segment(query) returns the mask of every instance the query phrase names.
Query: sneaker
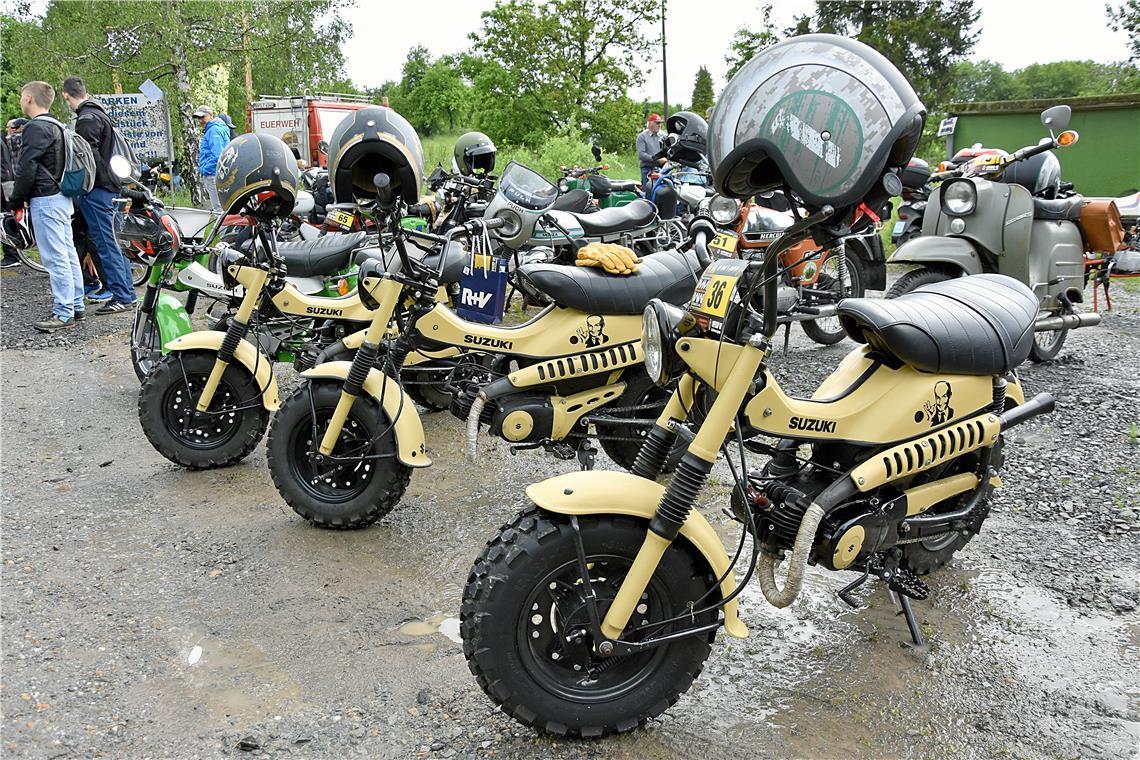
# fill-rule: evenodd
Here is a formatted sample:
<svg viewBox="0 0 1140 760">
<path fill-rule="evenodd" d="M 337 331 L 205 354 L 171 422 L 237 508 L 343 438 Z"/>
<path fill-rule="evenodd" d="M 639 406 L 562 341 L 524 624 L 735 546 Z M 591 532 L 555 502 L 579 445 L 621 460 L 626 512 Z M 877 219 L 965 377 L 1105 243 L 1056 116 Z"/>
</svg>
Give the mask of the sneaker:
<svg viewBox="0 0 1140 760">
<path fill-rule="evenodd" d="M 43 332 L 53 332 L 59 329 L 72 327 L 76 324 L 74 319 L 65 319 L 53 314 L 47 319 L 34 323 L 33 326 L 36 330 Z"/>
<path fill-rule="evenodd" d="M 134 310 L 134 303 L 128 304 L 115 300 L 109 300 L 95 312 L 98 315 L 115 314 Z"/>
<path fill-rule="evenodd" d="M 78 322 L 84 321 L 87 317 L 86 310 L 76 310 L 73 315 L 73 321 Z"/>
<path fill-rule="evenodd" d="M 0 262 L 0 269 L 6 269 L 20 266 L 21 262 L 19 258 L 5 256 Z"/>
<path fill-rule="evenodd" d="M 98 303 L 104 303 L 112 300 L 112 294 L 107 290 L 100 286 L 92 292 L 85 292 L 85 296 L 88 301 Z"/>
</svg>

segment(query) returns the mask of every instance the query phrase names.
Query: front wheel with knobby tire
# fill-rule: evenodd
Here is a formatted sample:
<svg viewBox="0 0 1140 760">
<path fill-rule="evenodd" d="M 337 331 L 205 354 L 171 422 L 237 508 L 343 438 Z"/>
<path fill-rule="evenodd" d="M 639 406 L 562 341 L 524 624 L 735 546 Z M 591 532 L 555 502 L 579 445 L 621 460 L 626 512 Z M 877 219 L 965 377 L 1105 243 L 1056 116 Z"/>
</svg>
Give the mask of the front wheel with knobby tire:
<svg viewBox="0 0 1140 760">
<path fill-rule="evenodd" d="M 216 353 L 212 351 L 172 352 L 156 363 L 153 370 L 143 381 L 139 397 L 139 418 L 143 431 L 156 450 L 172 462 L 191 469 L 207 469 L 232 465 L 247 456 L 259 443 L 268 424 L 269 414 L 262 401 L 262 390 L 250 371 L 236 362 L 227 365 L 208 409 L 204 412 L 196 411 L 197 402 L 215 363 Z"/>
<path fill-rule="evenodd" d="M 633 729 L 670 708 L 699 676 L 715 633 L 709 632 L 687 636 L 629 655 L 603 657 L 597 653 L 587 610 L 591 601 L 604 617 L 647 534 L 647 523 L 628 516 L 596 515 L 578 518 L 590 587 L 582 577 L 571 520 L 532 507 L 504 526 L 476 561 L 463 592 L 460 627 L 465 657 L 480 686 L 504 712 L 530 727 L 561 736 L 594 737 Z M 689 616 L 691 602 L 701 608 L 720 599 L 716 592 L 702 599 L 715 582 L 706 562 L 681 538 L 666 550 L 620 639 L 636 641 L 715 622 L 718 614 L 712 610 Z"/>
<path fill-rule="evenodd" d="M 319 527 L 334 529 L 354 529 L 369 526 L 388 514 L 401 500 L 410 481 L 411 468 L 398 460 L 394 426 L 375 399 L 364 394 L 356 398 L 332 453 L 326 456 L 319 453 L 319 445 L 340 398 L 341 384 L 329 381 L 311 381 L 294 392 L 282 405 L 275 417 L 267 445 L 269 468 L 276 489 L 295 512 Z"/>
</svg>

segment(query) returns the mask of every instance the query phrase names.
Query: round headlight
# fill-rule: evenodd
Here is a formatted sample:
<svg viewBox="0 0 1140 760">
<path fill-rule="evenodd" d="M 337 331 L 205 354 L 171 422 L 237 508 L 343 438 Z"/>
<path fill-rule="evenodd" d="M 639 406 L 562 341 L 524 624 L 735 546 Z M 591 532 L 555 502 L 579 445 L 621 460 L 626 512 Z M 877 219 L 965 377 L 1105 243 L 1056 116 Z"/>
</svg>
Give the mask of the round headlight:
<svg viewBox="0 0 1140 760">
<path fill-rule="evenodd" d="M 961 216 L 970 214 L 975 210 L 977 201 L 976 191 L 973 183 L 968 180 L 959 180 L 946 183 L 942 188 L 942 205 L 947 214 Z"/>
<path fill-rule="evenodd" d="M 643 324 L 642 341 L 644 356 L 645 369 L 651 380 L 658 384 L 663 384 L 666 380 L 663 376 L 664 365 L 663 354 L 664 348 L 657 312 L 650 303 L 643 312 Z"/>
<path fill-rule="evenodd" d="M 679 338 L 692 332 L 697 326 L 697 321 L 688 311 L 658 299 L 652 299 L 643 312 L 643 322 L 642 341 L 645 369 L 651 380 L 663 387 L 668 386 L 676 376 L 682 365 L 674 344 Z"/>
<path fill-rule="evenodd" d="M 717 194 L 709 201 L 709 214 L 718 225 L 729 225 L 736 221 L 739 215 L 740 207 L 740 203 L 738 200 Z"/>
</svg>

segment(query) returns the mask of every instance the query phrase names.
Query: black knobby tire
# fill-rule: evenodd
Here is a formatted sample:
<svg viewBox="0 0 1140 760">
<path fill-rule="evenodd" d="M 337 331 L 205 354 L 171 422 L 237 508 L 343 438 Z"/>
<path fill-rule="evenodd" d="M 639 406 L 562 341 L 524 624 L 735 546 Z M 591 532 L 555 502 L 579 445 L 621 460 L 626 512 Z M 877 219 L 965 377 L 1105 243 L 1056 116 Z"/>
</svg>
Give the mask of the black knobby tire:
<svg viewBox="0 0 1140 760">
<path fill-rule="evenodd" d="M 254 376 L 243 366 L 235 361 L 226 368 L 211 405 L 204 416 L 195 416 L 196 401 L 214 365 L 216 354 L 212 351 L 172 352 L 157 363 L 152 373 L 143 380 L 139 396 L 139 418 L 143 431 L 156 450 L 172 462 L 191 469 L 209 469 L 231 465 L 246 457 L 260 442 L 268 425 L 269 413 L 262 403 L 261 390 Z"/>
<path fill-rule="evenodd" d="M 480 686 L 506 714 L 539 731 L 565 736 L 590 737 L 629 731 L 670 708 L 699 675 L 715 633 L 692 635 L 641 653 L 607 661 L 593 654 L 588 640 L 576 654 L 589 660 L 582 671 L 573 671 L 573 651 L 559 632 L 574 631 L 587 619 L 579 608 L 564 620 L 557 606 L 543 604 L 547 598 L 574 596 L 575 588 L 567 579 L 579 577 L 572 529 L 568 519 L 531 507 L 501 529 L 474 564 L 463 593 L 460 626 L 465 657 Z M 632 627 L 681 615 L 716 582 L 705 563 L 681 540 L 666 551 L 623 637 L 633 636 Z M 580 518 L 581 534 L 602 614 L 644 539 L 648 524 L 630 517 L 599 515 Z M 712 611 L 696 615 L 696 626 L 715 621 Z M 690 628 L 694 623 L 687 616 L 679 625 Z"/>
<path fill-rule="evenodd" d="M 942 567 L 980 531 L 982 524 L 988 515 L 994 488 L 988 479 L 982 483 L 983 490 L 981 498 L 975 507 L 969 524 L 966 528 L 926 541 L 902 545 L 901 567 L 919 575 L 926 575 Z M 973 498 L 973 491 L 934 505 L 923 514 L 930 516 L 962 509 L 967 499 Z M 953 462 L 938 474 L 939 478 L 974 470 L 978 461 L 976 456 L 967 456 Z M 1002 440 L 1000 436 L 991 457 L 990 466 L 1000 471 L 1003 460 L 1002 451 Z"/>
<path fill-rule="evenodd" d="M 136 306 L 131 335 L 130 352 L 132 364 L 136 375 L 140 382 L 144 381 L 154 370 L 158 363 L 162 358 L 162 341 L 154 309 L 148 312 L 144 312 L 140 304 Z"/>
<path fill-rule="evenodd" d="M 357 397 L 332 455 L 342 460 L 316 461 L 319 443 L 340 397 L 341 384 L 329 381 L 313 381 L 301 387 L 285 400 L 275 417 L 266 445 L 270 474 L 279 493 L 295 512 L 319 527 L 333 529 L 356 529 L 372 525 L 390 512 L 401 500 L 410 481 L 411 468 L 396 459 L 397 448 L 393 426 L 376 400 L 365 394 Z"/>
<path fill-rule="evenodd" d="M 671 392 L 656 385 L 649 377 L 641 365 L 626 371 L 625 379 L 628 384 L 620 396 L 610 404 L 616 408 L 654 404 L 656 408 L 626 412 L 608 412 L 605 406 L 599 408 L 598 414 L 602 415 L 642 420 L 655 420 L 670 398 Z M 615 463 L 626 470 L 631 470 L 650 428 L 634 424 L 600 423 L 596 427 L 601 448 Z"/>
<path fill-rule="evenodd" d="M 1029 355 L 1030 360 L 1035 363 L 1039 363 L 1053 360 L 1059 353 L 1063 346 L 1067 337 L 1068 329 L 1050 331 L 1035 332 Z M 1063 312 L 1057 311 L 1047 316 L 1058 316 Z"/>
<path fill-rule="evenodd" d="M 835 263 L 830 259 L 826 261 L 815 286 L 818 289 L 828 289 L 834 292 L 836 300 L 846 297 L 863 297 L 865 293 L 865 277 L 861 259 L 853 251 L 850 245 L 845 245 L 845 254 L 851 286 L 849 292 L 842 294 Z M 833 345 L 843 340 L 846 335 L 837 316 L 816 320 L 800 322 L 805 334 L 813 341 L 822 345 Z"/>
<path fill-rule="evenodd" d="M 903 274 L 887 291 L 885 298 L 891 299 L 912 291 L 921 286 L 954 279 L 954 275 L 944 270 L 927 267 L 923 267 Z"/>
</svg>

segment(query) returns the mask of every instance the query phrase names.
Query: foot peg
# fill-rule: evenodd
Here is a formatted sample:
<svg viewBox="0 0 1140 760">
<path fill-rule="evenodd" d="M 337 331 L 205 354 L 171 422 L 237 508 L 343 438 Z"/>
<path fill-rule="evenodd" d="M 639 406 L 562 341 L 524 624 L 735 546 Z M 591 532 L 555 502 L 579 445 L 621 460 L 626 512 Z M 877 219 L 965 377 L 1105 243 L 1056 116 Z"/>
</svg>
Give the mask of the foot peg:
<svg viewBox="0 0 1140 760">
<path fill-rule="evenodd" d="M 929 596 L 930 592 L 929 586 L 916 575 L 906 569 L 898 568 L 887 580 L 888 588 L 903 597 L 907 597 L 920 601 L 926 600 Z"/>
</svg>

